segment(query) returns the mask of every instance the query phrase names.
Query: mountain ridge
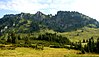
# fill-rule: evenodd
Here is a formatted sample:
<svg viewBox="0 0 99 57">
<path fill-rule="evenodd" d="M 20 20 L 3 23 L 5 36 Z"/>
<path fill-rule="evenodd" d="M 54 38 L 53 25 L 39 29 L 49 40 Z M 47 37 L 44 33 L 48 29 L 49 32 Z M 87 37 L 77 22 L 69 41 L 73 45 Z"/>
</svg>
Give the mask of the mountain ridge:
<svg viewBox="0 0 99 57">
<path fill-rule="evenodd" d="M 51 29 L 58 32 L 63 32 L 75 30 L 83 27 L 86 26 L 92 28 L 90 27 L 94 28 L 98 28 L 99 26 L 99 22 L 97 20 L 83 14 L 75 11 L 58 11 L 57 14 L 54 15 L 50 14 L 47 15 L 39 11 L 37 13 L 33 14 L 27 13 L 23 13 L 23 12 L 19 14 L 12 14 L 4 15 L 4 17 L 0 19 L 0 31 L 3 32 L 7 32 L 7 33 L 11 31 L 12 30 L 13 30 L 17 33 L 28 33 L 32 32 L 31 33 L 35 31 L 38 31 L 42 29 Z"/>
</svg>

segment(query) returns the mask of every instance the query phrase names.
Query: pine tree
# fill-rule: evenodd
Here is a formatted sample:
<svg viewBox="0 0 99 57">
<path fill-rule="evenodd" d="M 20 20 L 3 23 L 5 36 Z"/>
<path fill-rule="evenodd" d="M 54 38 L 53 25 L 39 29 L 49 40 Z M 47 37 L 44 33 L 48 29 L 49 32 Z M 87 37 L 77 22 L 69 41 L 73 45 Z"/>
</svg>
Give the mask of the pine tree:
<svg viewBox="0 0 99 57">
<path fill-rule="evenodd" d="M 87 43 L 88 47 L 89 52 L 94 52 L 95 46 L 94 40 L 92 36 L 89 40 L 88 45 Z"/>
<path fill-rule="evenodd" d="M 15 33 L 11 33 L 12 43 L 15 44 L 15 40 L 16 38 Z"/>
<path fill-rule="evenodd" d="M 81 48 L 81 53 L 84 54 L 85 54 L 85 52 L 84 48 Z"/>
<path fill-rule="evenodd" d="M 15 38 L 15 44 L 18 44 L 18 38 Z"/>
<path fill-rule="evenodd" d="M 29 44 L 30 42 L 28 37 L 25 37 L 25 44 Z"/>
<path fill-rule="evenodd" d="M 83 41 L 84 44 L 86 42 L 84 38 Z"/>
<path fill-rule="evenodd" d="M 12 43 L 12 40 L 10 34 L 8 34 L 8 38 L 7 41 L 8 43 Z"/>
<path fill-rule="evenodd" d="M 94 40 L 92 36 L 91 41 L 91 52 L 94 52 L 95 46 Z"/>
<path fill-rule="evenodd" d="M 82 45 L 80 40 L 79 42 L 79 43 L 78 47 L 80 51 L 82 49 Z"/>
<path fill-rule="evenodd" d="M 96 49 L 97 51 L 95 52 L 99 53 L 99 39 L 98 37 L 96 45 Z"/>
</svg>

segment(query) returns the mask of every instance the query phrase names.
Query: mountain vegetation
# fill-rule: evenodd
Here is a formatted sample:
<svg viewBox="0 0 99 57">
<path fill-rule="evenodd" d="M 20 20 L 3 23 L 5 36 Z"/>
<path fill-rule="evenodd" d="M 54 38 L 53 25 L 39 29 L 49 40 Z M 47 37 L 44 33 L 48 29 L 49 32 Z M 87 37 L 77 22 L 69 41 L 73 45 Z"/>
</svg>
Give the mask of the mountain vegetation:
<svg viewBox="0 0 99 57">
<path fill-rule="evenodd" d="M 4 45 L 10 44 L 14 45 L 14 50 L 16 46 L 17 47 L 31 47 L 37 49 L 41 49 L 42 51 L 44 47 L 57 48 L 64 48 L 80 50 L 83 54 L 87 52 L 88 53 L 99 53 L 99 51 L 93 51 L 95 50 L 99 50 L 99 45 L 98 47 L 99 41 L 99 34 L 98 36 L 99 32 L 98 33 L 99 29 L 99 22 L 96 20 L 90 17 L 78 12 L 74 11 L 58 11 L 57 14 L 54 15 L 50 14 L 47 15 L 39 11 L 38 12 L 34 14 L 26 13 L 14 14 L 10 14 L 4 15 L 4 17 L 0 19 L 0 44 L 6 44 Z M 0 46 L 2 48 L 6 46 Z M 11 47 L 13 47 L 12 45 Z M 10 49 L 9 47 L 8 49 Z"/>
<path fill-rule="evenodd" d="M 46 15 L 41 12 L 39 10 L 38 12 L 34 14 L 26 13 L 15 14 L 14 16 L 14 14 L 10 14 L 4 15 L 4 17 L 0 19 L 0 31 L 3 32 L 8 32 L 6 33 L 13 31 L 17 33 L 30 33 L 44 29 L 51 29 L 58 32 L 63 32 L 75 30 L 81 28 L 85 26 L 92 28 L 97 28 L 99 27 L 99 23 L 98 21 L 83 14 L 78 12 L 73 11 L 69 12 L 71 11 L 58 11 L 56 15 L 50 15 L 52 14 Z"/>
</svg>

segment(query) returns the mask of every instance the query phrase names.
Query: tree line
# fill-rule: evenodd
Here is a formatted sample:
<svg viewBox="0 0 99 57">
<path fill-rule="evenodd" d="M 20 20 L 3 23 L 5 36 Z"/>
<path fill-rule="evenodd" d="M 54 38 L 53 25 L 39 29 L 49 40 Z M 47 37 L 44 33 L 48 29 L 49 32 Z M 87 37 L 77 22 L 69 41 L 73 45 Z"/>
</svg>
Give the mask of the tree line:
<svg viewBox="0 0 99 57">
<path fill-rule="evenodd" d="M 20 46 L 28 46 L 28 47 L 32 45 L 32 44 L 36 44 L 34 43 L 31 43 L 36 40 L 39 41 L 39 40 L 43 41 L 41 42 L 36 43 L 39 45 L 39 44 L 43 44 L 44 46 L 43 42 L 45 41 L 49 42 L 50 44 L 52 42 L 57 43 L 59 44 L 55 46 L 56 45 L 54 44 L 54 46 L 52 45 L 50 46 L 52 47 L 62 47 L 60 46 L 64 47 L 66 45 L 70 45 L 70 47 L 68 48 L 72 49 L 81 50 L 82 53 L 87 53 L 85 52 L 92 53 L 99 53 L 99 39 L 98 37 L 96 42 L 95 42 L 93 37 L 92 37 L 87 40 L 83 39 L 83 42 L 80 41 L 75 43 L 71 42 L 67 37 L 64 37 L 60 35 L 58 35 L 55 33 L 48 33 L 42 34 L 35 38 L 31 39 L 30 36 L 31 35 L 26 36 L 23 38 L 21 38 L 19 34 L 17 37 L 15 33 L 8 33 L 8 35 L 5 41 L 5 39 L 0 39 L 0 43 L 3 44 L 14 44 Z M 85 44 L 83 46 L 83 43 L 87 43 Z"/>
<path fill-rule="evenodd" d="M 1 44 L 17 44 L 17 45 L 28 45 L 28 46 L 32 44 L 35 44 L 35 41 L 36 41 L 36 44 L 40 43 L 45 44 L 45 42 L 49 42 L 49 44 L 45 45 L 48 46 L 51 45 L 51 43 L 54 45 L 57 44 L 58 46 L 64 46 L 65 44 L 70 44 L 70 40 L 67 37 L 63 37 L 64 36 L 58 35 L 56 33 L 45 33 L 45 34 L 42 34 L 38 36 L 38 37 L 30 38 L 30 35 L 27 35 L 27 36 L 21 37 L 22 35 L 18 35 L 16 33 L 12 32 L 12 33 L 8 33 L 7 38 L 6 39 L 3 38 L 3 39 L 0 40 L 0 42 Z M 42 42 L 40 42 L 41 40 Z M 44 41 L 46 41 L 44 42 Z"/>
<path fill-rule="evenodd" d="M 99 39 L 98 37 L 96 42 L 95 42 L 93 37 L 92 37 L 87 40 L 84 39 L 83 42 L 80 41 L 75 43 L 72 42 L 70 46 L 71 49 L 81 50 L 81 53 L 85 54 L 86 52 L 89 53 L 99 53 Z M 82 43 L 83 43 L 87 43 L 83 45 Z"/>
</svg>

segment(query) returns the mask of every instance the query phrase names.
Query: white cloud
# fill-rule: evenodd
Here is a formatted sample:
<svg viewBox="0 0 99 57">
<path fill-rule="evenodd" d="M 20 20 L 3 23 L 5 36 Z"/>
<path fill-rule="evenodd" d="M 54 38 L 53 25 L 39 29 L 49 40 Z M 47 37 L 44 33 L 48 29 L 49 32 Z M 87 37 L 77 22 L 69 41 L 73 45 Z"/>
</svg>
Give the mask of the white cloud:
<svg viewBox="0 0 99 57">
<path fill-rule="evenodd" d="M 39 3 L 35 0 L 12 0 L 8 2 L 7 3 L 3 2 L 0 3 L 0 9 L 5 9 L 15 11 L 22 12 L 26 12 L 33 13 L 40 10 L 40 9 L 44 9 L 48 8 L 48 4 L 41 4 Z"/>
<path fill-rule="evenodd" d="M 56 12 L 60 10 L 67 11 L 77 11 L 92 17 L 97 19 L 98 21 L 99 19 L 99 7 L 98 9 L 99 2 L 98 4 L 99 0 L 10 0 L 6 2 L 1 1 L 3 2 L 0 1 L 0 9 L 4 9 L 14 11 L 21 12 L 32 13 L 36 13 L 38 11 L 42 11 L 43 13 L 50 14 L 55 14 L 58 13 Z"/>
<path fill-rule="evenodd" d="M 68 1 L 62 0 L 42 0 L 44 1 L 40 0 L 11 0 L 5 3 L 6 2 L 0 2 L 0 6 L 1 8 L 0 9 L 5 9 L 14 11 L 23 12 L 28 12 L 33 13 L 37 11 L 44 11 L 46 12 L 48 9 L 49 13 L 52 11 L 52 13 L 54 9 L 54 12 L 56 8 L 57 10 L 55 11 L 64 9 L 68 6 L 69 8 L 68 4 L 72 2 L 70 1 L 74 1 L 72 0 L 66 0 Z M 42 9 L 43 9 L 44 10 L 42 10 Z M 49 11 L 49 10 L 50 10 L 51 11 Z"/>
<path fill-rule="evenodd" d="M 98 9 L 99 2 L 98 4 L 99 0 L 76 0 L 76 2 L 72 4 L 71 8 L 72 6 L 72 10 L 78 11 L 89 16 L 93 18 L 96 18 L 99 22 L 99 7 Z"/>
</svg>

